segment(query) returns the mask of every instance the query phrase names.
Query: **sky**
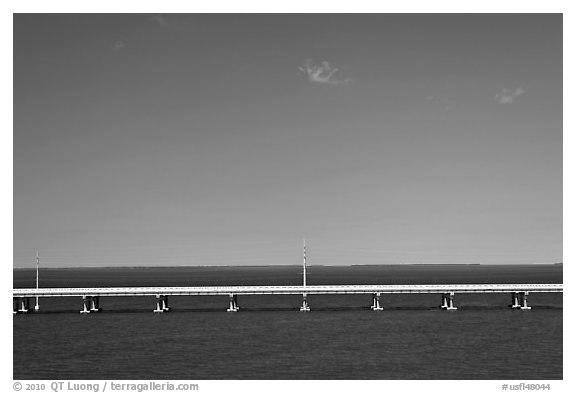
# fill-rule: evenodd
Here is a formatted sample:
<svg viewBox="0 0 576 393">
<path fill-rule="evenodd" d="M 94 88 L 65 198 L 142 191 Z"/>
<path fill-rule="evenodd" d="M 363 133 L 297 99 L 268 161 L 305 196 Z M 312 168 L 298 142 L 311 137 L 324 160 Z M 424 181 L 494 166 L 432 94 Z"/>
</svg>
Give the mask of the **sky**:
<svg viewBox="0 0 576 393">
<path fill-rule="evenodd" d="M 44 267 L 97 266 L 232 265 L 301 264 L 302 242 L 306 238 L 308 263 L 329 265 L 391 263 L 562 263 L 562 14 L 236 14 L 15 14 L 13 49 L 13 235 L 15 267 L 34 267 L 37 249 Z"/>
</svg>

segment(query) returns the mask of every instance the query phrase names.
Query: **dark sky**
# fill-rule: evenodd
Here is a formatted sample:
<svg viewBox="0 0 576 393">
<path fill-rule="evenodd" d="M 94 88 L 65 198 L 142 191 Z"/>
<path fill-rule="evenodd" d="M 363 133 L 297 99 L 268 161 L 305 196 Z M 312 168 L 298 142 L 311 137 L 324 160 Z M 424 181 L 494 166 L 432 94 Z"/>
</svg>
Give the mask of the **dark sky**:
<svg viewBox="0 0 576 393">
<path fill-rule="evenodd" d="M 300 264 L 302 238 L 307 238 L 311 264 L 409 263 L 550 263 L 562 261 L 562 16 L 558 14 L 399 14 L 281 15 L 15 14 L 14 25 L 14 266 L 33 266 L 36 248 L 40 250 L 43 266 L 173 265 L 196 264 Z"/>
</svg>

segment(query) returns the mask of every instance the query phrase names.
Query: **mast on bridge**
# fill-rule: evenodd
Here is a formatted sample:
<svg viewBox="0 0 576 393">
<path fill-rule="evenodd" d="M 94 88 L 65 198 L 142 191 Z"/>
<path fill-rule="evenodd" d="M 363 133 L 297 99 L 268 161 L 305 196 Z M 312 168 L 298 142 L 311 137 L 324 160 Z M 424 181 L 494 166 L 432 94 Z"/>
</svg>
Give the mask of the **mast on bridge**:
<svg viewBox="0 0 576 393">
<path fill-rule="evenodd" d="M 304 288 L 303 297 L 303 301 L 302 306 L 299 311 L 310 311 L 310 309 L 307 303 L 306 282 L 306 274 L 307 276 L 306 267 L 306 243 L 304 238 L 303 243 L 303 290 Z"/>
<path fill-rule="evenodd" d="M 306 243 L 304 238 L 303 243 L 303 287 L 306 288 Z"/>
<path fill-rule="evenodd" d="M 39 250 L 37 250 L 36 257 L 36 288 L 38 291 L 39 287 Z M 39 298 L 40 297 L 36 296 L 36 301 L 34 309 L 35 311 L 39 311 Z"/>
</svg>

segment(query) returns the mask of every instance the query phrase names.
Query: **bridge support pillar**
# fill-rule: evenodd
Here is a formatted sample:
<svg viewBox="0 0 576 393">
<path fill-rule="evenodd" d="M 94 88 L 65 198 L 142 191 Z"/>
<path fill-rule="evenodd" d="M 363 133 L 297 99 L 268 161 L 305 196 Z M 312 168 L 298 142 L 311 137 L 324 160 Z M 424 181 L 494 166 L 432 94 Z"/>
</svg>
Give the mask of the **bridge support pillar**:
<svg viewBox="0 0 576 393">
<path fill-rule="evenodd" d="M 379 293 L 373 293 L 372 296 L 372 304 L 371 309 L 375 311 L 380 311 L 384 309 L 380 306 L 380 298 L 381 294 Z"/>
<path fill-rule="evenodd" d="M 159 313 L 164 312 L 162 304 L 161 296 L 160 295 L 156 295 L 156 308 L 152 311 L 155 313 Z"/>
<path fill-rule="evenodd" d="M 172 310 L 170 309 L 172 308 L 168 306 L 168 297 L 169 296 L 166 295 L 162 296 L 162 308 L 164 312 Z"/>
<path fill-rule="evenodd" d="M 529 308 L 527 301 L 528 295 L 528 291 L 526 291 L 521 293 L 520 292 L 521 304 L 520 310 L 530 310 L 531 308 L 530 306 Z"/>
<path fill-rule="evenodd" d="M 156 309 L 153 310 L 153 312 L 158 313 L 170 311 L 171 307 L 168 307 L 168 297 L 165 295 L 156 295 Z"/>
<path fill-rule="evenodd" d="M 227 312 L 236 312 L 240 309 L 238 306 L 237 295 L 233 294 L 230 294 L 229 297 L 229 307 L 227 310 Z"/>
<path fill-rule="evenodd" d="M 310 311 L 310 309 L 307 302 L 307 294 L 304 293 L 303 296 L 303 300 L 301 308 L 300 306 L 300 311 L 302 312 L 306 312 Z"/>
<path fill-rule="evenodd" d="M 510 306 L 512 309 L 516 309 L 520 308 L 519 299 L 519 294 L 518 292 L 514 292 L 511 294 L 512 300 L 512 304 L 511 302 Z"/>
<path fill-rule="evenodd" d="M 453 302 L 454 292 L 449 292 L 451 293 L 443 293 L 442 296 L 442 301 L 441 308 L 447 310 L 454 310 L 458 309 L 455 307 Z"/>
<path fill-rule="evenodd" d="M 81 314 L 86 314 L 90 313 L 89 303 L 90 305 L 91 301 L 91 298 L 93 297 L 84 295 L 82 297 L 83 303 L 83 307 L 80 311 Z"/>
<path fill-rule="evenodd" d="M 97 312 L 102 310 L 99 306 L 99 296 L 90 296 L 89 299 L 90 308 L 89 311 L 92 312 Z"/>
<path fill-rule="evenodd" d="M 21 297 L 20 300 L 20 307 L 19 312 L 24 313 L 26 313 L 31 310 L 30 305 L 30 299 L 26 297 Z"/>
<path fill-rule="evenodd" d="M 29 298 L 25 297 L 20 297 L 18 298 L 14 298 L 14 308 L 13 312 L 14 314 L 19 313 L 26 313 L 31 310 L 30 306 L 30 302 Z"/>
</svg>

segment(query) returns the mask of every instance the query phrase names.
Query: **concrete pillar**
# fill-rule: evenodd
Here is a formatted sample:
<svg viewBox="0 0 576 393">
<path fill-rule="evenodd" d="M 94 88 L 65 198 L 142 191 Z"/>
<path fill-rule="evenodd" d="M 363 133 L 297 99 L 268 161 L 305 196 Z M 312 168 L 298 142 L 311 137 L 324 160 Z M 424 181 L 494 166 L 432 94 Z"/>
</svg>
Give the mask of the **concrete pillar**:
<svg viewBox="0 0 576 393">
<path fill-rule="evenodd" d="M 454 306 L 453 300 L 454 296 L 454 292 L 450 292 L 448 302 L 448 306 L 447 310 L 455 310 L 458 308 Z"/>
<path fill-rule="evenodd" d="M 29 302 L 29 298 L 23 297 L 19 297 L 16 304 L 16 309 L 13 313 L 27 313 L 30 309 Z"/>
<path fill-rule="evenodd" d="M 303 300 L 301 308 L 300 306 L 300 311 L 305 312 L 311 311 L 310 310 L 310 309 L 307 302 L 307 294 L 304 293 L 303 296 Z"/>
<path fill-rule="evenodd" d="M 455 307 L 453 302 L 454 292 L 449 292 L 451 293 L 443 293 L 442 297 L 442 301 L 441 308 L 447 310 L 454 310 L 458 309 Z"/>
<path fill-rule="evenodd" d="M 227 310 L 227 312 L 237 312 L 239 309 L 237 302 L 237 295 L 233 294 L 230 294 L 229 297 L 229 307 Z"/>
<path fill-rule="evenodd" d="M 80 311 L 81 314 L 86 314 L 90 313 L 88 306 L 91 297 L 89 296 L 84 295 L 83 297 L 82 295 L 83 305 L 83 309 L 81 310 Z"/>
<path fill-rule="evenodd" d="M 442 299 L 440 308 L 445 309 L 449 308 L 448 307 L 448 301 L 447 294 L 445 293 L 442 294 Z"/>
<path fill-rule="evenodd" d="M 516 309 L 520 308 L 519 299 L 519 294 L 518 292 L 514 292 L 511 294 L 512 300 L 512 304 L 511 302 L 510 306 L 512 309 Z"/>
<path fill-rule="evenodd" d="M 161 301 L 162 310 L 165 312 L 172 310 L 171 309 L 168 305 L 168 297 L 167 295 L 162 295 L 160 301 L 161 299 Z"/>
<path fill-rule="evenodd" d="M 380 306 L 380 293 L 374 293 L 373 296 L 373 304 L 372 309 L 375 311 L 380 311 L 384 309 Z"/>
<path fill-rule="evenodd" d="M 521 299 L 521 305 L 520 309 L 523 310 L 529 310 L 532 308 L 530 307 L 529 307 L 527 303 L 528 291 L 524 291 L 526 292 L 520 293 Z"/>
<path fill-rule="evenodd" d="M 90 299 L 90 312 L 96 312 L 101 311 L 101 308 L 99 306 L 99 296 L 91 296 Z"/>
<path fill-rule="evenodd" d="M 164 312 L 164 300 L 162 296 L 160 295 L 156 295 L 156 309 L 153 310 L 154 313 L 160 313 Z"/>
</svg>

